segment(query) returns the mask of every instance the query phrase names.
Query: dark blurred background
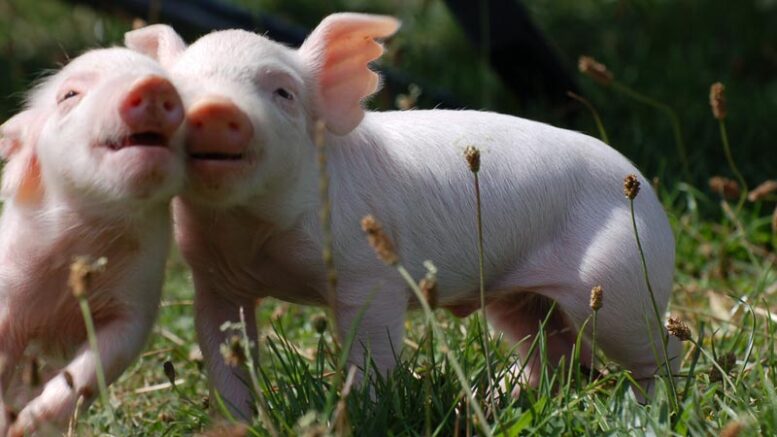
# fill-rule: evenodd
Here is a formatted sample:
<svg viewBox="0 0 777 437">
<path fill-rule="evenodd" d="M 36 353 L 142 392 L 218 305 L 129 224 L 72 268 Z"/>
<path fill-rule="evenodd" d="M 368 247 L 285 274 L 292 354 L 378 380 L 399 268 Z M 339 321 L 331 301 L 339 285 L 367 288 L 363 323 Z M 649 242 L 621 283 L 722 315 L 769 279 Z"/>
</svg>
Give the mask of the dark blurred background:
<svg viewBox="0 0 777 437">
<path fill-rule="evenodd" d="M 586 97 L 600 113 L 612 145 L 634 161 L 649 177 L 658 176 L 669 184 L 684 179 L 667 116 L 577 72 L 577 57 L 588 54 L 606 65 L 620 83 L 672 107 L 678 114 L 689 158 L 692 182 L 704 186 L 708 177 L 719 174 L 731 177 L 722 151 L 717 121 L 711 116 L 708 99 L 710 85 L 718 80 L 725 84 L 729 110 L 727 121 L 734 157 L 751 186 L 777 173 L 777 0 L 729 1 L 652 0 L 610 1 L 565 0 L 525 2 L 512 0 L 141 0 L 0 0 L 0 122 L 19 110 L 25 91 L 42 75 L 88 48 L 121 44 L 124 32 L 141 21 L 172 23 L 190 41 L 213 28 L 245 27 L 295 46 L 325 15 L 343 10 L 397 15 L 404 25 L 387 45 L 388 51 L 379 65 L 387 77 L 385 88 L 369 105 L 382 110 L 410 106 L 422 108 L 444 107 L 486 109 L 531 118 L 599 136 L 590 111 L 565 95 L 568 89 Z"/>
</svg>

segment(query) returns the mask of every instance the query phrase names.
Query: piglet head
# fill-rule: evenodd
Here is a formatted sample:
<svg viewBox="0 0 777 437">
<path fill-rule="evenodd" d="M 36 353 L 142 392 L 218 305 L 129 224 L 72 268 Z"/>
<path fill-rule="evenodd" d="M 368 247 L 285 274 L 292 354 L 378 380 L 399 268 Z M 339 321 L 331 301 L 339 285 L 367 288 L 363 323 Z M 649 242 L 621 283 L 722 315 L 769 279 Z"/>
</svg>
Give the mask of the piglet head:
<svg viewBox="0 0 777 437">
<path fill-rule="evenodd" d="M 354 129 L 363 118 L 362 100 L 374 93 L 379 88 L 379 76 L 368 68 L 368 63 L 381 55 L 384 49 L 374 39 L 391 36 L 400 24 L 393 17 L 348 13 L 329 15 L 297 51 L 253 33 L 239 30 L 218 31 L 204 36 L 187 48 L 171 28 L 159 24 L 128 33 L 124 39 L 128 47 L 154 56 L 168 68 L 187 108 L 186 133 L 187 172 L 190 185 L 185 195 L 209 204 L 224 206 L 239 205 L 300 183 L 314 164 L 313 132 L 316 121 L 322 121 L 331 133 L 343 135 Z"/>
<path fill-rule="evenodd" d="M 184 118 L 183 106 L 177 92 L 158 63 L 148 57 L 126 49 L 113 48 L 90 51 L 76 58 L 60 71 L 44 80 L 29 98 L 26 110 L 6 122 L 0 129 L 0 152 L 7 163 L 3 179 L 3 196 L 24 203 L 36 202 L 47 192 L 90 205 L 127 204 L 132 198 L 144 201 L 171 198 L 179 189 L 183 182 L 184 173 L 181 141 L 175 135 Z"/>
</svg>

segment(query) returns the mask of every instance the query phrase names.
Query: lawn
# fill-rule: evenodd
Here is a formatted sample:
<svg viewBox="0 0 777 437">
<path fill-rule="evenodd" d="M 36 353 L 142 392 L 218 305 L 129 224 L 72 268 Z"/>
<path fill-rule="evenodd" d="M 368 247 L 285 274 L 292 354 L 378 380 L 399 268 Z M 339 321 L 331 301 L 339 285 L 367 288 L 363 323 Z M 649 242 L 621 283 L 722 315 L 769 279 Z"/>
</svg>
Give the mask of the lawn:
<svg viewBox="0 0 777 437">
<path fill-rule="evenodd" d="M 691 329 L 674 395 L 666 379 L 659 380 L 653 402 L 640 406 L 629 389 L 629 374 L 602 356 L 595 375 L 580 370 L 578 363 L 545 375 L 538 389 L 525 388 L 517 400 L 501 389 L 493 403 L 485 395 L 488 361 L 498 379 L 516 362 L 507 344 L 492 336 L 486 361 L 480 318 L 458 319 L 441 309 L 434 312 L 435 325 L 443 332 L 446 349 L 420 311 L 409 316 L 401 365 L 393 375 L 375 386 L 375 393 L 347 384 L 347 369 L 340 365 L 341 347 L 333 338 L 324 310 L 267 299 L 257 308 L 260 331 L 257 398 L 265 413 L 248 427 L 213 418 L 213 412 L 223 410 L 209 391 L 194 333 L 191 275 L 175 250 L 169 261 L 160 316 L 145 352 L 110 389 L 110 408 L 98 401 L 79 417 L 77 435 L 186 435 L 203 432 L 212 435 L 473 435 L 777 435 L 777 389 L 774 384 L 777 367 L 774 344 L 777 301 L 777 216 L 773 215 L 777 193 L 750 202 L 740 181 L 738 192 L 723 196 L 709 181 L 715 176 L 738 180 L 733 161 L 750 190 L 765 180 L 777 178 L 777 122 L 777 1 L 763 0 L 733 3 L 721 0 L 672 2 L 664 0 L 530 2 L 530 11 L 580 85 L 581 92 L 600 115 L 602 130 L 584 104 L 570 119 L 541 104 L 522 102 L 505 92 L 497 77 L 479 62 L 477 48 L 470 47 L 440 0 L 233 1 L 237 4 L 274 13 L 310 27 L 328 13 L 345 9 L 397 14 L 405 23 L 382 61 L 450 91 L 469 107 L 491 109 L 537 119 L 600 137 L 605 131 L 611 145 L 635 162 L 657 188 L 677 238 L 677 264 L 670 313 Z M 119 44 L 133 17 L 110 17 L 54 0 L 0 0 L 0 121 L 14 113 L 34 79 L 87 47 Z M 616 81 L 605 86 L 576 70 L 579 55 L 591 55 L 606 65 Z M 724 132 L 709 106 L 710 85 L 718 81 L 725 83 L 728 108 Z M 476 402 L 469 401 L 447 352 L 459 363 Z M 372 104 L 378 109 L 392 109 L 396 96 L 380 95 Z M 731 146 L 731 162 L 726 157 L 722 131 Z M 678 134 L 689 166 L 683 169 Z M 477 406 L 484 412 L 486 424 L 476 416 Z"/>
</svg>

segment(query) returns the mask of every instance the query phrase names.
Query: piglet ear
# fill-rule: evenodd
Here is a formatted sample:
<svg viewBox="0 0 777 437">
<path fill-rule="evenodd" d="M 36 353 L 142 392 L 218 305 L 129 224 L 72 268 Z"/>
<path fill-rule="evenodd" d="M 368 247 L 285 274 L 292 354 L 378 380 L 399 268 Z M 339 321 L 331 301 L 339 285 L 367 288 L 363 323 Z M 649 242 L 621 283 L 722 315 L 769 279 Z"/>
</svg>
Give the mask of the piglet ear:
<svg viewBox="0 0 777 437">
<path fill-rule="evenodd" d="M 0 193 L 4 199 L 12 199 L 19 203 L 28 204 L 40 201 L 43 193 L 40 169 L 34 144 L 37 140 L 36 115 L 33 111 L 28 110 L 18 114 L 0 126 L 0 157 L 6 162 L 3 168 L 2 183 Z"/>
<path fill-rule="evenodd" d="M 375 39 L 390 37 L 401 24 L 395 17 L 353 13 L 336 13 L 328 16 L 320 23 L 299 49 L 299 54 L 313 73 L 318 89 L 317 112 L 323 119 L 331 132 L 341 135 L 348 133 L 360 123 L 364 115 L 360 101 L 378 91 L 380 79 L 378 74 L 368 69 L 368 63 L 382 56 L 383 48 Z"/>
<path fill-rule="evenodd" d="M 186 48 L 186 45 L 181 36 L 177 34 L 173 28 L 167 25 L 161 24 L 155 24 L 125 33 L 125 44 L 127 48 L 144 54 L 151 57 L 159 62 L 163 67 L 170 67 L 175 61 Z"/>
</svg>

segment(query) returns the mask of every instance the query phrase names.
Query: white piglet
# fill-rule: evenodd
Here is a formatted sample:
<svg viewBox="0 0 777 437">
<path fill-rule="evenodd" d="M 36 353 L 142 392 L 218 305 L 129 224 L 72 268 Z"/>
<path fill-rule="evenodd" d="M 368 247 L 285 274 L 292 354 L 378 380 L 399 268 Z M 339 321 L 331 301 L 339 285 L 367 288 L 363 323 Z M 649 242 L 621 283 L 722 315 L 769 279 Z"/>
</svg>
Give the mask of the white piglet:
<svg viewBox="0 0 777 437">
<path fill-rule="evenodd" d="M 417 304 L 397 271 L 376 259 L 359 226 L 364 215 L 375 214 L 392 240 L 403 263 L 418 278 L 424 274 L 423 261 L 429 259 L 437 265 L 440 304 L 463 316 L 477 308 L 479 278 L 474 184 L 462 152 L 470 144 L 483 150 L 480 176 L 483 209 L 487 311 L 494 325 L 520 344 L 517 349 L 526 362 L 525 381 L 535 385 L 539 379 L 538 359 L 526 357 L 531 342 L 552 301 L 558 307 L 547 328 L 549 364 L 569 355 L 578 329 L 590 314 L 589 292 L 597 284 L 605 289 L 606 303 L 598 315 L 597 346 L 648 386 L 664 361 L 659 339 L 666 333 L 655 319 L 632 228 L 628 201 L 623 194 L 623 177 L 639 171 L 619 153 L 592 137 L 511 116 L 475 111 L 442 111 L 364 112 L 360 103 L 379 88 L 379 78 L 367 65 L 383 53 L 375 39 L 391 36 L 399 26 L 392 17 L 344 13 L 326 17 L 297 51 L 250 32 L 231 30 L 210 33 L 188 47 L 171 28 L 159 24 L 128 33 L 127 46 L 156 57 L 170 72 L 187 108 L 188 189 L 174 203 L 176 238 L 195 276 L 197 333 L 213 384 L 239 414 L 250 414 L 249 392 L 238 371 L 226 365 L 218 351 L 227 334 L 219 329 L 225 321 L 237 321 L 242 306 L 250 333 L 255 336 L 254 306 L 257 298 L 272 296 L 292 302 L 333 305 L 340 335 L 344 337 L 363 308 L 350 361 L 361 366 L 366 347 L 381 371 L 392 369 L 402 339 L 406 309 Z M 652 189 L 646 184 L 635 201 L 636 218 L 659 311 L 664 312 L 672 286 L 674 242 L 668 220 Z M 326 302 L 326 270 L 321 257 L 323 239 L 318 213 L 320 209 L 314 127 L 316 120 L 325 122 L 335 266 L 339 277 L 335 302 Z M 669 357 L 677 369 L 679 345 L 670 339 Z M 585 345 L 583 362 L 590 360 L 590 349 Z"/>
<path fill-rule="evenodd" d="M 6 162 L 2 178 L 3 211 L 0 220 L 0 354 L 3 364 L 0 382 L 6 395 L 19 373 L 18 365 L 30 343 L 47 355 L 70 358 L 69 363 L 42 387 L 42 391 L 25 405 L 14 406 L 11 398 L 6 401 L 19 415 L 0 418 L 0 436 L 18 436 L 41 431 L 43 424 L 65 425 L 73 413 L 80 395 L 84 397 L 86 406 L 98 393 L 96 362 L 100 359 L 108 383 L 114 381 L 138 355 L 147 338 L 157 314 L 166 259 L 172 237 L 169 200 L 183 187 L 184 175 L 183 145 L 172 140 L 185 115 L 181 100 L 160 64 L 147 57 L 123 48 L 90 50 L 45 80 L 29 95 L 26 109 L 1 125 L 0 152 Z M 80 305 L 68 285 L 71 265 L 76 257 L 106 258 L 105 268 L 82 284 L 95 324 L 99 357 L 90 350 Z"/>
</svg>

